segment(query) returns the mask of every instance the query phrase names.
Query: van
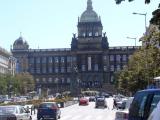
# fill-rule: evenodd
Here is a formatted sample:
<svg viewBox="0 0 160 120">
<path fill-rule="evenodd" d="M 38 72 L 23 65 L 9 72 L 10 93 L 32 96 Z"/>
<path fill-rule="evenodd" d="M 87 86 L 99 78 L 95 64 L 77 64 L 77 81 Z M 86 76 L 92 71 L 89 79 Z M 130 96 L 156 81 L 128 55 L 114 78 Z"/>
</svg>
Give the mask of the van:
<svg viewBox="0 0 160 120">
<path fill-rule="evenodd" d="M 160 89 L 148 89 L 146 90 L 142 90 L 137 92 L 134 97 L 133 102 L 131 104 L 129 111 L 129 116 L 128 120 L 147 120 L 149 116 L 152 112 L 154 108 L 155 108 L 157 104 L 160 100 Z"/>
</svg>

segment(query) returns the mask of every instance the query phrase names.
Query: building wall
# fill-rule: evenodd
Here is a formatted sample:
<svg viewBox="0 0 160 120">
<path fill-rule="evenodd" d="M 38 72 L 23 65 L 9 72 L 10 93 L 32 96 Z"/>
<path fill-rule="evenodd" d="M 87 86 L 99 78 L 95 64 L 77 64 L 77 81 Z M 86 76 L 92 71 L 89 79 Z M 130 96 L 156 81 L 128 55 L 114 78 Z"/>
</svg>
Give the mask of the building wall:
<svg viewBox="0 0 160 120">
<path fill-rule="evenodd" d="M 55 92 L 72 91 L 72 92 L 84 90 L 102 90 L 113 92 L 114 88 L 114 73 L 123 69 L 128 62 L 129 58 L 138 47 L 132 46 L 109 47 L 108 39 L 105 33 L 102 32 L 103 28 L 100 17 L 99 18 L 97 14 L 94 10 L 93 12 L 92 1 L 88 0 L 87 4 L 87 8 L 82 14 L 77 26 L 78 31 L 77 36 L 74 33 L 71 42 L 71 48 L 57 49 L 29 49 L 28 43 L 24 41 L 22 37 L 20 37 L 14 42 L 12 51 L 13 55 L 17 58 L 17 66 L 19 72 L 24 72 L 28 71 L 33 75 L 35 80 L 37 91 L 40 89 L 49 89 L 49 91 L 55 93 Z"/>
<path fill-rule="evenodd" d="M 0 47 L 0 74 L 9 74 L 14 75 L 15 73 L 15 64 L 16 64 L 15 60 L 17 60 L 10 54 L 12 53 L 10 53 L 6 50 L 5 49 Z"/>
</svg>

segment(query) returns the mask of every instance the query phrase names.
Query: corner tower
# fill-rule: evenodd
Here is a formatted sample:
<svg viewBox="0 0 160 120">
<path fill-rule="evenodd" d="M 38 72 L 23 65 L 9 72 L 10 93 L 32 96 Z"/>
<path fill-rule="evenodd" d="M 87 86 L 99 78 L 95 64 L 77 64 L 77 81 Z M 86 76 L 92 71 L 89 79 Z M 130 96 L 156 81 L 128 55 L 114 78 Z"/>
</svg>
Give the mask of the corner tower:
<svg viewBox="0 0 160 120">
<path fill-rule="evenodd" d="M 96 12 L 93 9 L 92 5 L 92 1 L 90 0 L 87 1 L 87 6 L 86 10 L 82 13 L 80 18 L 78 18 L 78 23 L 77 28 L 78 26 L 78 35 L 76 39 L 75 34 L 73 38 L 72 37 L 72 42 L 71 46 L 72 50 L 98 50 L 107 49 L 108 47 L 108 42 L 107 38 L 104 33 L 103 37 L 102 38 L 102 33 L 103 27 L 101 21 L 100 16 L 98 16 Z"/>
</svg>

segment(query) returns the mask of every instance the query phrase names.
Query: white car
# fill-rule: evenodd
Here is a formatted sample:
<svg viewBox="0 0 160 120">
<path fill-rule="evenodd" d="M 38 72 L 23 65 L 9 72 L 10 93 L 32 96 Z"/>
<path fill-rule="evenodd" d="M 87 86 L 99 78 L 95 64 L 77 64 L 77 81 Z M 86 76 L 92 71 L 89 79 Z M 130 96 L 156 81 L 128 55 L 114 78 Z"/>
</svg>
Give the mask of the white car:
<svg viewBox="0 0 160 120">
<path fill-rule="evenodd" d="M 131 102 L 132 104 L 133 97 L 129 97 L 128 100 L 124 100 L 123 102 L 126 102 L 121 104 L 125 104 L 125 109 L 121 109 L 117 111 L 116 110 L 116 115 L 115 120 L 128 120 L 129 109 Z"/>
<path fill-rule="evenodd" d="M 3 120 L 32 120 L 32 118 L 29 112 L 29 111 L 26 110 L 23 106 L 19 105 L 11 105 L 9 106 L 0 106 L 0 118 Z"/>
<path fill-rule="evenodd" d="M 157 105 L 152 112 L 149 117 L 148 120 L 160 120 L 160 100 Z"/>
</svg>

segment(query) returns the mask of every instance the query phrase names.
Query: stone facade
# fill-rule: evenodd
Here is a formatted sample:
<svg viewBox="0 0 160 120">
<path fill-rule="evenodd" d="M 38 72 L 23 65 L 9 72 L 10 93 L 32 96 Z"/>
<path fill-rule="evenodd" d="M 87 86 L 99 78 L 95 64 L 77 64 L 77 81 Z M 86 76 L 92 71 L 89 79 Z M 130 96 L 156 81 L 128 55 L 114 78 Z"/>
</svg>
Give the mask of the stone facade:
<svg viewBox="0 0 160 120">
<path fill-rule="evenodd" d="M 1 47 L 0 48 L 0 74 L 10 74 L 14 76 L 16 72 L 16 60 L 12 55 L 12 54 L 8 52 L 8 51 Z"/>
<path fill-rule="evenodd" d="M 87 5 L 87 9 L 83 12 L 81 16 L 78 20 L 78 34 L 73 34 L 71 42 L 71 48 L 57 49 L 29 49 L 28 43 L 24 41 L 22 37 L 21 37 L 15 41 L 13 46 L 12 53 L 17 59 L 18 72 L 30 72 L 34 77 L 36 85 L 37 90 L 41 92 L 41 89 L 45 89 L 51 93 L 67 91 L 75 91 L 77 92 L 83 90 L 100 90 L 113 92 L 114 88 L 114 73 L 123 69 L 127 63 L 129 58 L 138 47 L 133 46 L 129 46 L 109 47 L 108 39 L 106 33 L 102 33 L 103 28 L 100 17 L 98 17 L 97 13 L 93 10 L 92 5 L 92 1 L 88 0 Z"/>
</svg>

